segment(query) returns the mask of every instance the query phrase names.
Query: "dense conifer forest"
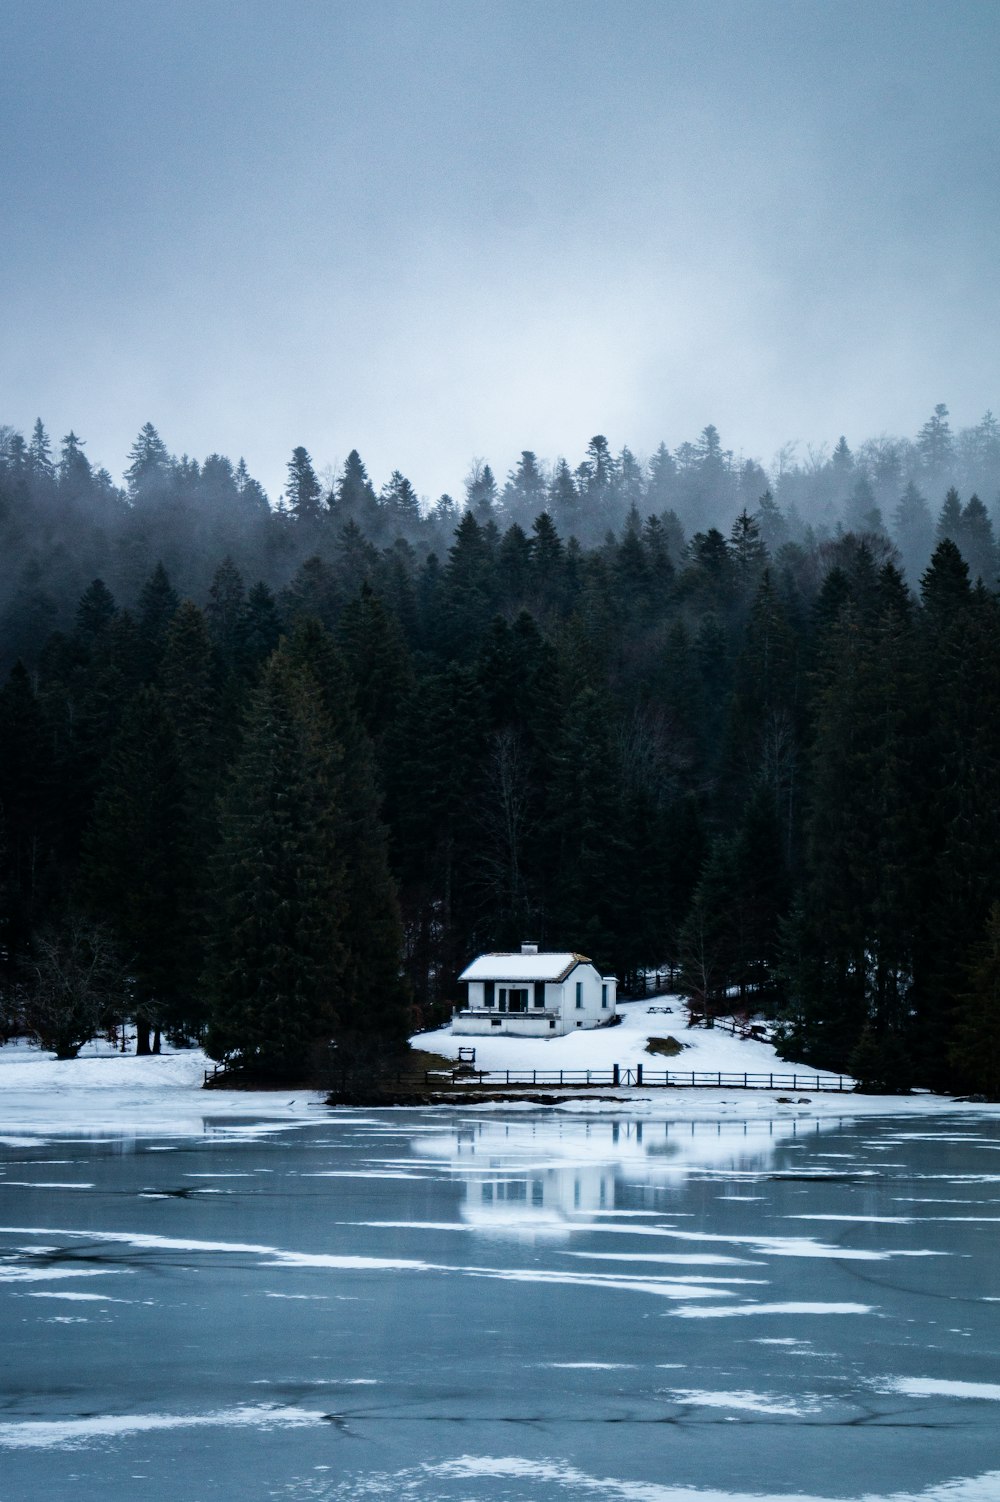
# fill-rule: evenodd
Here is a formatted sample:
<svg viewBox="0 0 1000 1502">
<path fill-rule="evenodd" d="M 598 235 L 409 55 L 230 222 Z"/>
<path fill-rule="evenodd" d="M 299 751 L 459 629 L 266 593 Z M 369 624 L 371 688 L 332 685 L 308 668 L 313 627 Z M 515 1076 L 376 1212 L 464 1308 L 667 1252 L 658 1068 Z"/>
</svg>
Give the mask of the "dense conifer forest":
<svg viewBox="0 0 1000 1502">
<path fill-rule="evenodd" d="M 1000 617 L 995 508 L 1000 498 L 1000 425 L 993 417 L 955 434 L 942 404 L 914 438 L 779 455 L 770 472 L 725 450 L 717 430 L 642 460 L 597 435 L 576 467 L 523 451 L 504 482 L 476 461 L 460 495 L 426 503 L 398 470 L 378 489 L 356 451 L 328 478 L 296 447 L 283 495 L 272 504 L 241 460 L 175 458 L 151 423 L 138 434 L 120 487 L 70 432 L 55 450 L 41 421 L 29 437 L 0 428 L 0 900 L 3 1021 L 69 1056 L 110 1017 L 130 1017 L 142 1052 L 166 1035 L 204 1041 L 211 1055 L 260 1077 L 304 1078 L 340 1061 L 386 1058 L 412 1027 L 447 1014 L 459 970 L 475 952 L 533 940 L 590 954 L 629 988 L 646 968 L 675 967 L 697 1014 L 761 1009 L 776 1017 L 788 1056 L 852 1071 L 868 1086 L 1000 1092 Z"/>
</svg>

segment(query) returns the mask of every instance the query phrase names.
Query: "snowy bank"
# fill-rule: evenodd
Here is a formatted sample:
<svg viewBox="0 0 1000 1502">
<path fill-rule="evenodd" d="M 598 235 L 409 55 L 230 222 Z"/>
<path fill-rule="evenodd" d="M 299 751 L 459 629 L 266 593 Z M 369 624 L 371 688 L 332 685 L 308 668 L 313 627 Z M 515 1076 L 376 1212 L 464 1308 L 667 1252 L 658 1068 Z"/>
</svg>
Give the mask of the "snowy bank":
<svg viewBox="0 0 1000 1502">
<path fill-rule="evenodd" d="M 77 1060 L 61 1060 L 19 1039 L 0 1047 L 0 1134 L 7 1139 L 21 1135 L 67 1136 L 125 1132 L 145 1136 L 192 1136 L 215 1130 L 265 1130 L 316 1119 L 324 1102 L 321 1093 L 305 1091 L 290 1092 L 204 1091 L 204 1071 L 213 1065 L 201 1049 L 187 1049 L 140 1057 L 116 1052 L 111 1046 L 96 1041 L 85 1046 Z"/>
<path fill-rule="evenodd" d="M 806 1115 L 830 1118 L 896 1114 L 934 1114 L 959 1110 L 998 1116 L 1000 1106 L 961 1102 L 922 1092 L 907 1096 L 883 1096 L 809 1091 L 807 1080 L 837 1078 L 809 1066 L 780 1059 L 770 1042 L 739 1038 L 719 1028 L 689 1028 L 683 1000 L 674 994 L 617 1004 L 621 1023 L 612 1027 L 577 1030 L 562 1037 L 535 1039 L 506 1036 L 467 1036 L 452 1033 L 449 1026 L 411 1038 L 412 1045 L 457 1061 L 460 1048 L 474 1047 L 476 1068 L 488 1071 L 609 1070 L 616 1062 L 623 1071 L 642 1064 L 647 1072 L 696 1073 L 800 1075 L 803 1081 L 793 1093 L 786 1089 L 683 1088 L 631 1087 L 614 1091 L 595 1086 L 602 1100 L 567 1099 L 560 1109 L 585 1112 L 621 1111 L 657 1119 L 695 1120 Z M 650 1037 L 674 1037 L 682 1046 L 682 1053 L 669 1058 L 646 1052 Z"/>
<path fill-rule="evenodd" d="M 212 1064 L 200 1049 L 177 1050 L 146 1057 L 118 1053 L 105 1043 L 91 1043 L 76 1060 L 62 1061 L 22 1041 L 0 1046 L 0 1137 L 6 1140 L 127 1134 L 148 1137 L 191 1137 L 213 1133 L 248 1135 L 282 1130 L 323 1119 L 327 1111 L 321 1091 L 203 1090 L 204 1071 Z M 782 1062 L 767 1042 L 738 1039 L 720 1030 L 689 1029 L 678 997 L 660 997 L 620 1005 L 622 1023 L 610 1028 L 582 1030 L 549 1041 L 505 1037 L 468 1039 L 444 1029 L 414 1036 L 412 1046 L 456 1060 L 459 1048 L 475 1045 L 477 1066 L 489 1070 L 608 1069 L 617 1062 L 623 1070 L 643 1063 L 647 1070 L 735 1072 L 816 1075 L 805 1066 Z M 665 1121 L 738 1121 L 791 1118 L 842 1119 L 862 1116 L 967 1114 L 998 1116 L 1000 1106 L 966 1103 L 922 1093 L 901 1097 L 812 1092 L 804 1084 L 794 1091 L 717 1088 L 597 1087 L 581 1093 L 567 1092 L 556 1108 L 560 1113 L 613 1115 Z M 645 1052 L 649 1036 L 673 1036 L 685 1046 L 678 1056 L 666 1059 Z M 487 1104 L 470 1098 L 465 1110 L 518 1113 L 538 1108 L 528 1103 Z"/>
</svg>

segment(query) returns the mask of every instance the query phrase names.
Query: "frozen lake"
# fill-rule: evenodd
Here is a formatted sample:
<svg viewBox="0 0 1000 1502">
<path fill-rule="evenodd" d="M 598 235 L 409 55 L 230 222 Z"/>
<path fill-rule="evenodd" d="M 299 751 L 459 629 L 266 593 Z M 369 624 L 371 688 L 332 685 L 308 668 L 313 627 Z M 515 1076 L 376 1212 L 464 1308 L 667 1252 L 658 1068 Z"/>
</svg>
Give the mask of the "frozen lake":
<svg viewBox="0 0 1000 1502">
<path fill-rule="evenodd" d="M 691 1122 L 584 1119 L 553 1112 L 335 1112 L 302 1126 L 207 1119 L 198 1137 L 8 1137 L 2 1151 L 0 1254 L 4 1402 L 0 1423 L 0 1502 L 45 1498 L 342 1502 L 382 1497 L 419 1502 L 537 1502 L 595 1497 L 614 1502 L 743 1502 L 747 1498 L 995 1500 L 1000 1492 L 1000 1122 L 973 1117 Z"/>
</svg>

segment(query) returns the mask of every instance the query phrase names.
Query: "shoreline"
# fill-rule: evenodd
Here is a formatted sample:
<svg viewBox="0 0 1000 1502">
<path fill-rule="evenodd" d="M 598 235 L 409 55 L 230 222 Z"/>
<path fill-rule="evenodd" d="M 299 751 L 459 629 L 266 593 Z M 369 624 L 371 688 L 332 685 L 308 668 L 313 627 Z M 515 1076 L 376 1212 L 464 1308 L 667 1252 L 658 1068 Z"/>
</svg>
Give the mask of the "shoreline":
<svg viewBox="0 0 1000 1502">
<path fill-rule="evenodd" d="M 644 1083 L 612 1087 L 595 1082 L 560 1088 L 545 1081 L 519 1087 L 488 1080 L 479 1085 L 427 1082 L 422 1067 L 412 1087 L 352 1090 L 344 1100 L 330 1100 L 330 1089 L 204 1087 L 205 1072 L 212 1064 L 199 1048 L 139 1057 L 98 1042 L 88 1045 L 76 1060 L 60 1061 L 21 1040 L 0 1047 L 0 1137 L 8 1145 L 50 1138 L 109 1136 L 188 1138 L 217 1133 L 262 1134 L 355 1117 L 358 1111 L 430 1110 L 445 1113 L 521 1114 L 541 1110 L 563 1116 L 722 1124 L 759 1121 L 822 1122 L 875 1117 L 954 1117 L 994 1119 L 1000 1116 L 1000 1103 L 921 1093 L 893 1096 L 810 1090 L 808 1085 L 752 1088 Z M 491 1072 L 527 1067 L 608 1070 L 612 1061 L 631 1068 L 639 1061 L 657 1067 L 645 1049 L 654 1022 L 644 1002 L 623 1007 L 624 1025 L 532 1045 L 540 1054 L 526 1062 L 523 1039 L 488 1039 L 478 1046 L 478 1067 Z M 738 1040 L 707 1030 L 679 1029 L 680 1013 L 673 1022 L 684 1041 L 684 1063 L 695 1069 L 793 1072 L 816 1079 L 827 1074 L 778 1061 L 768 1044 Z M 440 1029 L 412 1039 L 415 1056 L 434 1054 L 446 1072 L 468 1040 Z"/>
</svg>

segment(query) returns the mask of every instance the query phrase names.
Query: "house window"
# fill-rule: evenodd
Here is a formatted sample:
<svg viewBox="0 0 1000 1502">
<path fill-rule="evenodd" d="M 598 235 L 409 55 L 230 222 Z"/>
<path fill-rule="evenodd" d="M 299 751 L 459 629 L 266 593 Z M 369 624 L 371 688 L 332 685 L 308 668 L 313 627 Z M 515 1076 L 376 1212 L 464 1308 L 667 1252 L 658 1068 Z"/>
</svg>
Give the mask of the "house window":
<svg viewBox="0 0 1000 1502">
<path fill-rule="evenodd" d="M 553 1017 L 549 1022 L 549 1026 L 550 1030 L 554 1030 L 556 1025 L 555 1019 Z"/>
<path fill-rule="evenodd" d="M 484 1006 L 487 1008 L 492 1008 L 495 1002 L 494 989 L 494 982 L 487 980 L 484 984 Z"/>
<path fill-rule="evenodd" d="M 607 1009 L 608 1005 L 608 989 L 607 984 L 602 984 L 602 994 L 601 1001 L 602 1009 Z"/>
<path fill-rule="evenodd" d="M 575 1003 L 576 1009 L 582 1009 L 583 1005 L 583 982 L 577 981 L 575 988 Z"/>
<path fill-rule="evenodd" d="M 541 981 L 534 982 L 534 1004 L 535 1008 L 544 1008 L 545 1004 L 545 983 Z"/>
<path fill-rule="evenodd" d="M 507 1010 L 507 988 L 499 988 L 499 1007 L 502 1012 Z"/>
</svg>

